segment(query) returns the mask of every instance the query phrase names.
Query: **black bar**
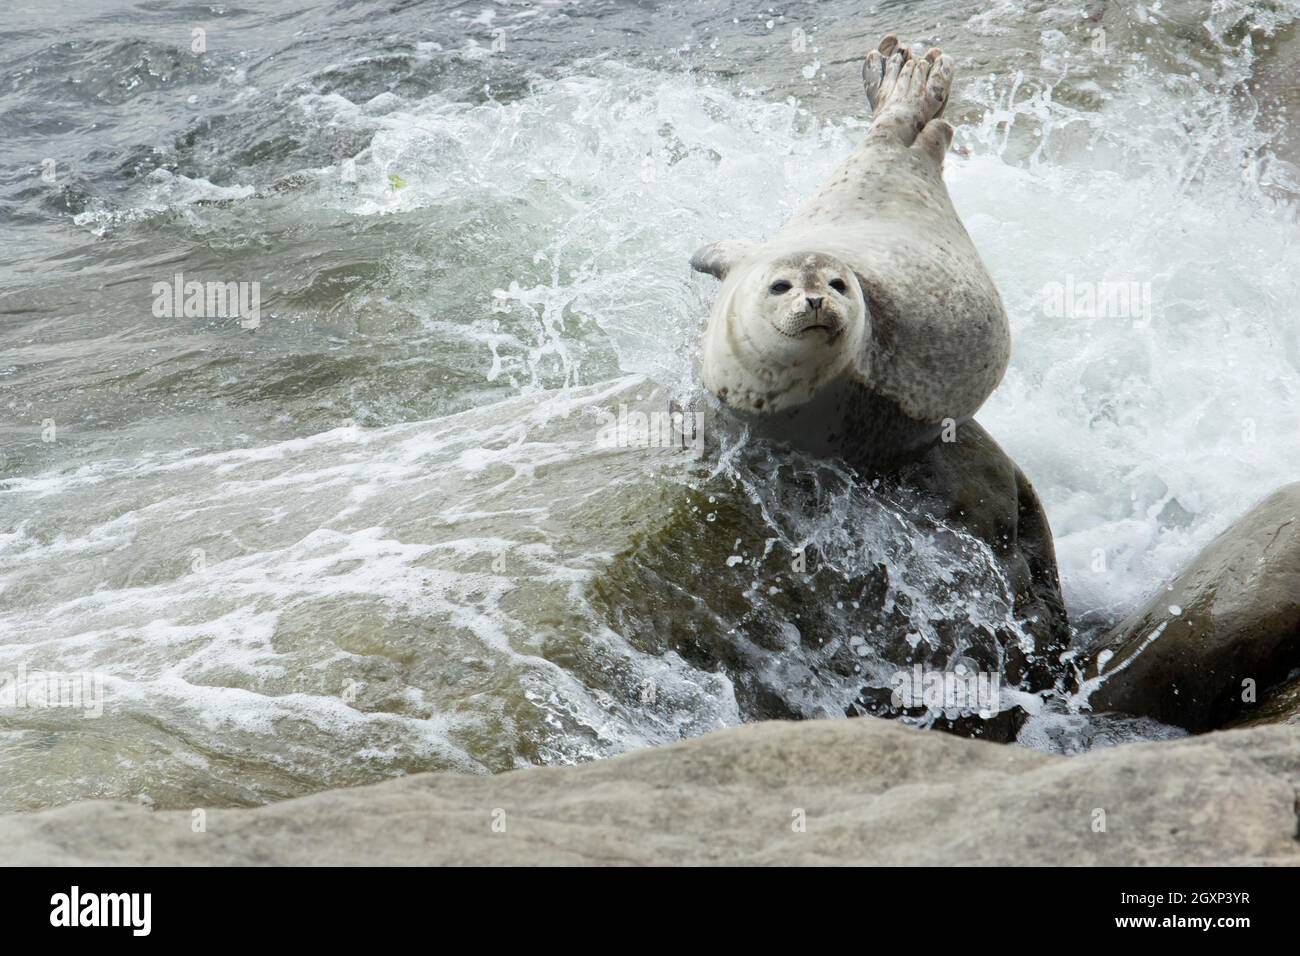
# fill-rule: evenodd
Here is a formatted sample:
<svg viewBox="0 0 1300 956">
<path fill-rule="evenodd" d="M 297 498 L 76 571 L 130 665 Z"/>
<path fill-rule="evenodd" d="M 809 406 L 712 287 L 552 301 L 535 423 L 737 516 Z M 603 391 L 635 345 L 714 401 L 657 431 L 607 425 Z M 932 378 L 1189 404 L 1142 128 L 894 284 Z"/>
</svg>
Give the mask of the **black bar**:
<svg viewBox="0 0 1300 956">
<path fill-rule="evenodd" d="M 870 927 L 928 927 L 935 934 L 926 945 L 938 948 L 981 931 L 1009 931 L 1008 939 L 1109 939 L 1174 940 L 1193 934 L 1228 944 L 1255 930 L 1287 934 L 1293 929 L 1297 876 L 1291 869 L 1185 869 L 861 869 L 854 872 L 678 869 L 597 873 L 575 869 L 545 873 L 469 868 L 451 872 L 403 869 L 10 869 L 0 869 L 0 915 L 11 945 L 32 935 L 51 941 L 75 932 L 80 940 L 195 942 L 205 947 L 256 940 L 259 946 L 280 941 L 300 947 L 316 942 L 333 947 L 376 940 L 375 935 L 440 927 L 435 936 L 516 927 L 568 927 L 581 933 L 607 923 L 620 934 L 663 931 L 674 911 L 681 913 L 680 933 L 712 910 L 720 918 L 699 929 L 729 938 L 764 937 L 774 919 L 794 931 L 815 924 L 860 935 Z M 73 885 L 85 915 L 101 909 L 99 894 L 142 894 L 128 904 L 118 895 L 102 912 L 123 914 L 117 926 L 52 925 L 61 900 L 70 904 Z M 144 930 L 144 894 L 148 894 L 147 936 Z"/>
</svg>

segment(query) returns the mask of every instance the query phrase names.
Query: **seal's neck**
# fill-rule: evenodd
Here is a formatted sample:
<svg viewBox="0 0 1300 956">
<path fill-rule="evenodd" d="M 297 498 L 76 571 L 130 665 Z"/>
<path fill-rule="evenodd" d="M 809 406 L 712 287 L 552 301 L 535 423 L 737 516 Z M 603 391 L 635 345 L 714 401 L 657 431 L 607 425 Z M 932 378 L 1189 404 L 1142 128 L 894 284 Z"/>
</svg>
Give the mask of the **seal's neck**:
<svg viewBox="0 0 1300 956">
<path fill-rule="evenodd" d="M 822 387 L 810 401 L 779 412 L 768 414 L 751 413 L 723 407 L 720 413 L 748 426 L 752 435 L 771 441 L 784 443 L 818 457 L 841 459 L 862 474 L 874 475 L 888 473 L 917 458 L 940 437 L 942 425 L 922 422 L 907 416 L 895 402 L 876 393 L 847 373 Z"/>
</svg>

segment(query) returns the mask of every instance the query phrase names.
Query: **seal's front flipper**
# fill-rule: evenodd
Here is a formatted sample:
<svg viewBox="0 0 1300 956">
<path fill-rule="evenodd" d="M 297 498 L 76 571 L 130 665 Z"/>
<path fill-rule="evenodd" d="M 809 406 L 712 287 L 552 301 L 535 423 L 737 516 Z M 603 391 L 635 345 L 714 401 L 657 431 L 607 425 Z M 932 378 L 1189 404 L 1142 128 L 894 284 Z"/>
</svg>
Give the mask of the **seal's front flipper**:
<svg viewBox="0 0 1300 956">
<path fill-rule="evenodd" d="M 755 243 L 744 241 L 720 241 L 703 246 L 695 252 L 691 259 L 691 266 L 693 270 L 711 275 L 720 280 L 724 279 L 728 271 L 745 258 L 757 247 Z"/>
</svg>

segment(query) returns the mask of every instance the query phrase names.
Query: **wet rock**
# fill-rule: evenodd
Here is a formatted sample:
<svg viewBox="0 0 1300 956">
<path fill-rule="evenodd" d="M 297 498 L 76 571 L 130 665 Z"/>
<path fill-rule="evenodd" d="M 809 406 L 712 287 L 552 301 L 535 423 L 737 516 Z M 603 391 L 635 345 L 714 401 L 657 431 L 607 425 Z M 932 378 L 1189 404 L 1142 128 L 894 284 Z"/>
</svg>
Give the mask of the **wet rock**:
<svg viewBox="0 0 1300 956">
<path fill-rule="evenodd" d="M 1251 706 L 1247 703 L 1239 714 L 1225 726 L 1232 727 L 1247 727 L 1274 724 L 1289 724 L 1300 726 L 1300 672 L 1293 672 L 1287 681 L 1280 685 L 1266 690 L 1261 694 L 1257 706 Z"/>
<path fill-rule="evenodd" d="M 1084 686 L 1092 710 L 1144 715 L 1197 732 L 1219 727 L 1235 719 L 1247 720 L 1264 696 L 1260 692 L 1283 681 L 1300 663 L 1300 482 L 1274 492 L 1210 544 L 1173 583 L 1109 633 L 1092 652 Z"/>
<path fill-rule="evenodd" d="M 937 442 L 919 461 L 905 468 L 896 481 L 923 491 L 925 507 L 949 524 L 961 529 L 993 550 L 1006 577 L 1014 603 L 1014 613 L 1032 642 L 1011 642 L 1008 678 L 1014 683 L 1026 681 L 1036 690 L 1052 686 L 1060 666 L 1059 656 L 1069 643 L 1069 630 L 1049 523 L 1039 498 L 1024 473 L 978 423 L 969 420 L 956 431 L 956 442 Z"/>
<path fill-rule="evenodd" d="M 1068 634 L 1051 537 L 1040 503 L 1023 474 L 980 426 L 970 421 L 957 429 L 954 442 L 937 442 L 924 456 L 890 475 L 864 476 L 835 463 L 806 458 L 779 446 L 750 445 L 726 468 L 689 490 L 661 523 L 616 557 L 591 586 L 592 602 L 614 629 L 639 653 L 678 655 L 699 670 L 723 674 L 732 684 L 741 715 L 745 720 L 810 718 L 865 714 L 893 717 L 1000 742 L 1013 739 L 1023 719 L 1007 691 L 1039 692 L 1054 686 Z M 927 673 L 951 673 L 956 669 L 999 679 L 995 701 L 951 701 L 939 708 L 891 700 L 899 676 L 919 666 Z"/>
<path fill-rule="evenodd" d="M 1030 715 L 1019 705 L 995 712 L 946 707 L 941 704 L 932 707 L 922 706 L 901 706 L 893 692 L 871 687 L 863 689 L 845 714 L 849 717 L 905 718 L 909 722 L 934 730 L 939 730 L 962 737 L 982 739 L 998 743 L 1014 741 Z"/>
</svg>

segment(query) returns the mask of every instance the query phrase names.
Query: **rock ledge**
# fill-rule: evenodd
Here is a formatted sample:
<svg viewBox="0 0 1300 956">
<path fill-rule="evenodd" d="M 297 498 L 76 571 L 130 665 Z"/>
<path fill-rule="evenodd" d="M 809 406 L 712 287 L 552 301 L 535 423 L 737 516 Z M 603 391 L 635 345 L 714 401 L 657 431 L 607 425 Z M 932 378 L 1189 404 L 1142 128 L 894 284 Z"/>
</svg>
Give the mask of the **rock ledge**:
<svg viewBox="0 0 1300 956">
<path fill-rule="evenodd" d="M 250 809 L 206 810 L 206 832 L 193 833 L 189 811 L 152 811 L 127 803 L 85 802 L 37 813 L 0 817 L 0 841 L 9 865 L 490 864 L 848 864 L 881 865 L 1300 864 L 1297 818 L 1300 783 L 1300 727 L 1274 726 L 1219 732 L 1173 742 L 1130 745 L 1068 758 L 864 719 L 757 723 L 577 767 L 528 769 L 490 777 L 427 774 Z M 1104 811 L 1105 832 L 1094 832 L 1099 810 Z"/>
</svg>

